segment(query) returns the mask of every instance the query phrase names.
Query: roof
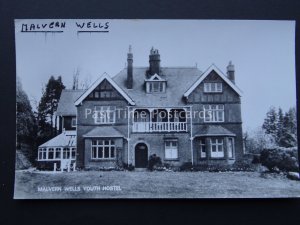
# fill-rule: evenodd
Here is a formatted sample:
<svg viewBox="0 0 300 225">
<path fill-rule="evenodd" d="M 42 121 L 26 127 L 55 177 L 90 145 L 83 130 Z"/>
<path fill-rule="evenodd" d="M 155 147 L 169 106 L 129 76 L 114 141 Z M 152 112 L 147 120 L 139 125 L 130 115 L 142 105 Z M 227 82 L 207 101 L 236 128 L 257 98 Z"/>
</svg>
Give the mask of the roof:
<svg viewBox="0 0 300 225">
<path fill-rule="evenodd" d="M 134 105 L 135 105 L 134 101 L 126 94 L 122 88 L 115 83 L 107 73 L 104 73 L 104 74 L 100 76 L 100 78 L 93 83 L 79 98 L 75 101 L 75 106 L 77 106 L 93 91 L 102 81 L 106 79 L 123 97 L 127 100 L 129 104 Z"/>
<path fill-rule="evenodd" d="M 39 146 L 40 147 L 76 147 L 76 131 L 65 131 L 63 132 L 45 143 Z"/>
<path fill-rule="evenodd" d="M 75 116 L 77 111 L 74 103 L 84 92 L 86 90 L 68 90 L 64 89 L 61 94 L 57 109 L 56 114 L 58 116 Z"/>
<path fill-rule="evenodd" d="M 115 75 L 112 79 L 130 96 L 137 106 L 158 107 L 186 106 L 183 100 L 183 93 L 190 87 L 198 80 L 202 73 L 198 68 L 194 67 L 161 67 L 161 77 L 167 81 L 167 87 L 165 93 L 147 93 L 144 89 L 144 84 L 148 67 L 133 67 L 133 89 L 126 89 L 127 68 L 125 68 Z"/>
<path fill-rule="evenodd" d="M 204 127 L 194 135 L 194 137 L 211 136 L 236 136 L 235 134 L 223 127 L 219 125 L 208 125 Z"/>
<path fill-rule="evenodd" d="M 242 93 L 240 89 L 231 81 L 229 79 L 225 74 L 213 64 L 202 74 L 202 75 L 190 88 L 185 91 L 184 96 L 187 97 L 191 94 L 194 89 L 208 76 L 213 70 L 231 87 L 239 96 L 242 96 Z"/>
<path fill-rule="evenodd" d="M 108 127 L 104 126 L 97 127 L 99 126 L 96 127 L 87 133 L 82 136 L 86 138 L 99 137 L 124 137 L 124 135 L 113 127 L 111 126 Z"/>
</svg>

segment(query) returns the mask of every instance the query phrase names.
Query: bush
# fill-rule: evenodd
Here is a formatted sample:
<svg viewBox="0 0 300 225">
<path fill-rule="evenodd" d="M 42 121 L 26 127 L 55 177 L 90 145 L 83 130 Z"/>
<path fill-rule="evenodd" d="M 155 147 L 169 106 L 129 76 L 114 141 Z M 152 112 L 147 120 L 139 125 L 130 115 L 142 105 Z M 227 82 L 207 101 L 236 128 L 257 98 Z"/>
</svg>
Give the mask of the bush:
<svg viewBox="0 0 300 225">
<path fill-rule="evenodd" d="M 123 163 L 123 167 L 124 169 L 130 171 L 132 171 L 136 168 L 131 164 Z"/>
<path fill-rule="evenodd" d="M 150 155 L 148 163 L 148 168 L 150 171 L 154 171 L 152 170 L 156 167 L 161 167 L 162 163 L 161 158 L 155 154 L 151 154 L 153 155 Z"/>
<path fill-rule="evenodd" d="M 193 171 L 194 167 L 193 169 L 193 166 L 191 162 L 187 162 L 183 163 L 180 167 L 180 171 Z"/>
<path fill-rule="evenodd" d="M 267 167 L 268 169 L 269 170 L 273 172 L 277 169 L 281 171 L 295 171 L 295 172 L 299 170 L 298 157 L 298 152 L 297 148 L 282 148 L 278 147 L 278 148 L 269 149 L 265 149 L 261 152 L 260 159 L 261 162 L 263 166 Z"/>
</svg>

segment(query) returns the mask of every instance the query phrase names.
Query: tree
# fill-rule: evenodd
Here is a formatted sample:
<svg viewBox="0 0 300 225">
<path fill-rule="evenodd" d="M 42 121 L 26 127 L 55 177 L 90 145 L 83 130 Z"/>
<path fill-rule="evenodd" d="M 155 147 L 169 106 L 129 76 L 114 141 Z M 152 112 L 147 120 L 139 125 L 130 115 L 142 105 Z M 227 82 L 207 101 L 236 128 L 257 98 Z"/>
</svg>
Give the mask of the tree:
<svg viewBox="0 0 300 225">
<path fill-rule="evenodd" d="M 56 118 L 54 118 L 54 113 L 57 109 L 58 103 L 62 90 L 66 87 L 63 85 L 61 76 L 60 76 L 56 79 L 52 76 L 51 76 L 48 82 L 43 90 L 42 89 L 43 94 L 38 106 L 38 114 L 39 136 L 42 140 L 43 141 L 54 136 L 54 132 L 56 132 Z"/>
<path fill-rule="evenodd" d="M 35 147 L 35 143 L 37 132 L 37 126 L 35 116 L 32 110 L 32 108 L 29 100 L 27 95 L 23 89 L 22 86 L 21 82 L 19 77 L 17 77 L 16 82 L 16 126 L 17 144 L 17 148 L 21 149 L 22 148 L 22 144 L 25 144 L 30 146 L 30 152 L 26 152 L 26 154 L 29 154 L 29 160 L 32 160 L 33 154 L 33 150 Z"/>
<path fill-rule="evenodd" d="M 79 75 L 80 71 L 78 67 L 75 72 L 73 74 L 73 83 L 72 88 L 73 90 L 77 90 L 78 89 Z"/>
<path fill-rule="evenodd" d="M 293 147 L 297 146 L 297 131 L 296 133 L 297 128 L 296 117 L 296 111 L 294 108 L 290 108 L 288 112 L 286 112 L 283 118 L 283 122 L 282 135 L 279 139 L 278 142 L 279 146 L 284 147 Z"/>
<path fill-rule="evenodd" d="M 73 81 L 72 88 L 73 90 L 84 89 L 88 89 L 91 83 L 91 75 L 89 74 L 83 79 L 84 80 L 80 79 L 80 70 L 78 67 L 75 72 L 74 70 L 73 77 Z"/>
<path fill-rule="evenodd" d="M 267 115 L 262 126 L 263 129 L 266 134 L 270 134 L 274 139 L 275 140 L 277 145 L 281 147 L 293 147 L 297 146 L 297 128 L 296 111 L 295 107 L 290 108 L 287 112 L 283 113 L 282 109 L 279 106 L 278 113 L 276 113 L 275 107 L 271 107 L 269 111 L 268 110 Z"/>
<path fill-rule="evenodd" d="M 247 152 L 256 154 L 260 153 L 263 149 L 267 148 L 271 148 L 276 146 L 276 142 L 274 138 L 271 134 L 266 134 L 266 132 L 260 127 L 255 128 L 257 129 L 247 131 L 244 135 L 245 147 Z"/>
<path fill-rule="evenodd" d="M 277 124 L 278 120 L 276 111 L 275 107 L 271 106 L 269 110 L 266 115 L 266 117 L 262 126 L 262 127 L 267 135 L 268 134 L 272 135 L 275 139 L 276 140 L 278 130 L 277 129 Z"/>
<path fill-rule="evenodd" d="M 277 127 L 276 142 L 279 143 L 279 140 L 282 139 L 284 133 L 284 129 L 283 125 L 284 117 L 283 112 L 281 108 L 282 107 L 279 107 L 278 112 Z"/>
</svg>

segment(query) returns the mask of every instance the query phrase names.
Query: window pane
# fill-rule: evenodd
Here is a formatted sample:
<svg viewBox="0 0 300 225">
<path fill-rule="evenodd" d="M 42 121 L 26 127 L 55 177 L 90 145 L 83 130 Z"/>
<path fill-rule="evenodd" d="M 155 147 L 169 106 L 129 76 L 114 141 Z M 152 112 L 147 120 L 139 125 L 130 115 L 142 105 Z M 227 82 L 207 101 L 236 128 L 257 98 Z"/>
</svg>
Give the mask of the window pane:
<svg viewBox="0 0 300 225">
<path fill-rule="evenodd" d="M 111 147 L 111 158 L 114 158 L 115 156 L 115 147 Z"/>
<path fill-rule="evenodd" d="M 52 148 L 51 147 L 48 151 L 48 159 L 54 159 L 54 149 Z"/>
<path fill-rule="evenodd" d="M 56 159 L 60 159 L 61 157 L 61 148 L 56 148 L 55 157 Z"/>
<path fill-rule="evenodd" d="M 94 147 L 92 149 L 92 158 L 97 158 L 97 149 L 98 148 Z"/>
<path fill-rule="evenodd" d="M 218 111 L 217 116 L 218 114 L 218 120 L 216 121 L 223 121 L 223 111 Z"/>
<path fill-rule="evenodd" d="M 76 149 L 74 148 L 72 148 L 72 153 L 71 158 L 74 159 L 76 158 Z"/>
<path fill-rule="evenodd" d="M 212 152 L 216 152 L 216 145 L 212 145 Z"/>
<path fill-rule="evenodd" d="M 230 138 L 228 140 L 228 157 L 231 158 L 233 157 L 233 140 L 234 139 Z"/>
<path fill-rule="evenodd" d="M 216 88 L 216 83 L 212 83 L 211 86 L 211 91 L 213 92 L 217 91 L 216 90 L 215 86 Z"/>
<path fill-rule="evenodd" d="M 172 154 L 171 149 L 165 149 L 165 154 L 166 158 L 170 159 L 172 156 Z"/>
<path fill-rule="evenodd" d="M 208 83 L 204 83 L 204 92 L 208 92 Z"/>
<path fill-rule="evenodd" d="M 105 147 L 104 150 L 104 158 L 109 158 L 109 147 Z"/>
<path fill-rule="evenodd" d="M 178 158 L 178 154 L 177 149 L 173 149 L 172 152 L 172 158 L 177 159 Z"/>
<path fill-rule="evenodd" d="M 47 153 L 44 149 L 42 159 L 46 159 L 47 155 L 46 157 Z"/>
<path fill-rule="evenodd" d="M 103 153 L 103 147 L 98 147 L 98 158 L 104 158 Z"/>
<path fill-rule="evenodd" d="M 219 152 L 223 152 L 223 143 L 222 145 L 218 145 L 218 150 Z"/>
</svg>

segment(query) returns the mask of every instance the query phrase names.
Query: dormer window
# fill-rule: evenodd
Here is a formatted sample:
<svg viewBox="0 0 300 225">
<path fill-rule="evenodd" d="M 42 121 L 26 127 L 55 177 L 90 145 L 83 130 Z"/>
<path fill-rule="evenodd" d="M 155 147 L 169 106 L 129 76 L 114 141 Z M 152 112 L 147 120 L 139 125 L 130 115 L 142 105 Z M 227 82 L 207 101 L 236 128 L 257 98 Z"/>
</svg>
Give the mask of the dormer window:
<svg viewBox="0 0 300 225">
<path fill-rule="evenodd" d="M 218 82 L 208 83 L 209 82 L 205 83 L 204 84 L 204 92 L 207 93 L 218 93 L 222 92 L 222 83 Z"/>
<path fill-rule="evenodd" d="M 165 83 L 163 82 L 149 82 L 149 92 L 155 92 L 153 93 L 158 92 L 164 92 L 165 88 Z"/>
<path fill-rule="evenodd" d="M 146 92 L 149 93 L 164 93 L 166 90 L 166 80 L 162 79 L 159 75 L 155 74 L 150 78 L 146 80 L 145 79 L 146 87 Z"/>
</svg>

